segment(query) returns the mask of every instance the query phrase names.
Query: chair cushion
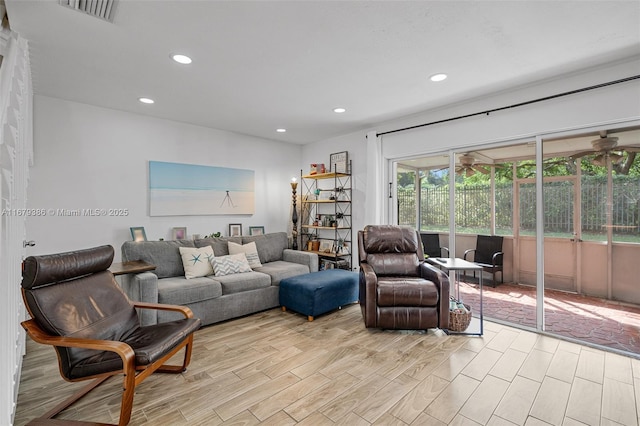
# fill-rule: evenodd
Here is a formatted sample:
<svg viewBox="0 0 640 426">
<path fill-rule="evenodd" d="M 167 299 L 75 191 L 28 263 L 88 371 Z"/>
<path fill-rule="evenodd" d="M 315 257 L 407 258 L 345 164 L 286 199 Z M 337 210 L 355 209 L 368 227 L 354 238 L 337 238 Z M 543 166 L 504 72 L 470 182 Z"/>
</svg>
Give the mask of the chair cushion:
<svg viewBox="0 0 640 426">
<path fill-rule="evenodd" d="M 201 324 L 200 319 L 194 318 L 180 320 L 136 328 L 126 338 L 121 340 L 131 346 L 134 351 L 136 365 L 147 365 L 154 362 L 179 344 L 193 332 L 197 330 Z M 76 379 L 121 369 L 122 365 L 122 360 L 115 352 L 87 351 L 92 353 L 75 364 L 67 376 L 71 379 Z"/>
<path fill-rule="evenodd" d="M 110 272 L 104 271 L 69 281 L 25 291 L 25 298 L 33 317 L 46 332 L 53 335 L 92 339 L 122 341 L 140 326 L 136 311 L 116 282 Z M 57 348 L 60 356 L 60 365 L 64 376 L 73 379 L 73 370 L 87 359 L 95 357 L 98 351 L 80 348 Z"/>
<path fill-rule="evenodd" d="M 114 255 L 114 250 L 112 246 L 108 245 L 93 248 L 63 253 L 40 256 L 30 256 L 25 259 L 23 263 L 22 282 L 22 288 L 29 289 L 45 284 L 63 281 L 72 278 L 106 270 L 111 265 Z"/>
<path fill-rule="evenodd" d="M 407 226 L 383 225 L 367 225 L 364 230 L 364 248 L 367 253 L 415 253 L 419 251 L 420 246 L 415 229 Z"/>
<path fill-rule="evenodd" d="M 420 261 L 415 253 L 374 253 L 367 256 L 367 262 L 374 270 L 377 276 L 392 276 L 403 275 L 415 277 L 419 277 L 419 269 Z"/>
<path fill-rule="evenodd" d="M 413 306 L 420 307 L 437 306 L 439 295 L 437 288 L 433 282 L 422 278 L 400 277 L 380 277 L 377 286 L 377 306 Z"/>
</svg>

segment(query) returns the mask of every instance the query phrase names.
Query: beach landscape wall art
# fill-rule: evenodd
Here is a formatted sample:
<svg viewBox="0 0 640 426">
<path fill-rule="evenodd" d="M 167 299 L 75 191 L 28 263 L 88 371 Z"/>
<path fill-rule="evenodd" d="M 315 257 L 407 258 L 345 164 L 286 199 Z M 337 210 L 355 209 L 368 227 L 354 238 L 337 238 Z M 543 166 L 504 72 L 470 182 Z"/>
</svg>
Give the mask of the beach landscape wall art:
<svg viewBox="0 0 640 426">
<path fill-rule="evenodd" d="M 250 170 L 156 161 L 149 161 L 149 202 L 150 216 L 205 215 L 255 214 L 255 172 Z"/>
</svg>

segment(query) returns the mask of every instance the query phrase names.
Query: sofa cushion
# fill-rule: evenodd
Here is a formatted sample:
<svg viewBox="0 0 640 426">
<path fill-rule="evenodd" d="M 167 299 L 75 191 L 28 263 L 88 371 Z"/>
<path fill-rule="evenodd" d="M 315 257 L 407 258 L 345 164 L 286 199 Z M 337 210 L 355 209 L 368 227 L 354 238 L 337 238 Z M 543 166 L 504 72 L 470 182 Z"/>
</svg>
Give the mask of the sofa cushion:
<svg viewBox="0 0 640 426">
<path fill-rule="evenodd" d="M 213 267 L 213 272 L 216 277 L 220 277 L 232 274 L 239 274 L 253 271 L 252 270 L 244 253 L 238 253 L 240 254 L 235 254 L 224 256 L 215 257 L 211 258 L 211 263 Z"/>
<path fill-rule="evenodd" d="M 184 276 L 185 274 L 181 257 L 179 251 L 179 247 L 194 247 L 194 242 L 191 240 L 173 240 L 171 241 L 138 241 L 140 242 L 128 241 L 124 242 L 122 246 L 122 255 L 123 261 L 142 260 L 156 266 L 156 269 L 152 272 L 160 278 Z"/>
<path fill-rule="evenodd" d="M 228 246 L 228 242 L 231 241 L 240 244 L 242 243 L 242 237 L 212 237 L 210 238 L 196 239 L 194 242 L 195 247 L 199 247 L 212 246 L 215 256 L 222 256 L 229 255 Z"/>
<path fill-rule="evenodd" d="M 308 274 L 310 271 L 308 266 L 291 262 L 281 261 L 273 261 L 275 262 L 264 263 L 261 268 L 256 268 L 255 271 L 267 274 L 271 277 L 272 285 L 278 285 L 282 279 L 288 278 L 304 274 Z"/>
<path fill-rule="evenodd" d="M 271 286 L 271 279 L 269 275 L 253 271 L 251 272 L 236 274 L 232 274 L 214 278 L 221 283 L 223 295 L 264 288 Z"/>
<path fill-rule="evenodd" d="M 245 254 L 247 260 L 251 269 L 262 267 L 255 242 L 251 242 L 246 244 L 237 244 L 230 241 L 228 244 L 229 255 L 240 254 Z"/>
<path fill-rule="evenodd" d="M 260 261 L 262 264 L 279 260 L 282 260 L 283 251 L 288 248 L 288 237 L 286 232 L 276 232 L 262 235 L 250 236 L 242 236 L 242 243 L 245 244 L 255 241 Z"/>
<path fill-rule="evenodd" d="M 202 301 L 219 297 L 222 295 L 222 287 L 220 282 L 209 277 L 200 277 L 187 280 L 185 277 L 172 277 L 158 280 L 158 303 L 184 305 Z"/>
<path fill-rule="evenodd" d="M 209 246 L 200 248 L 190 247 L 179 247 L 179 251 L 181 256 L 185 273 L 185 278 L 188 279 L 207 276 L 213 274 L 213 270 L 211 261 L 214 256 L 214 253 L 212 247 Z"/>
</svg>

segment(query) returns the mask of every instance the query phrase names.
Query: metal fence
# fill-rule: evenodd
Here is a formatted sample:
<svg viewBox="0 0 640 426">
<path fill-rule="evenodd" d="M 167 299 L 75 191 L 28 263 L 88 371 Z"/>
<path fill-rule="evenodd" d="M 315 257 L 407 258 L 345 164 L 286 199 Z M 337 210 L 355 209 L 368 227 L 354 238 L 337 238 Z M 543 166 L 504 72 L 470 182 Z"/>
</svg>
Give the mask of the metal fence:
<svg viewBox="0 0 640 426">
<path fill-rule="evenodd" d="M 625 176 L 615 176 L 613 186 L 613 207 L 612 224 L 616 234 L 640 236 L 640 178 Z M 466 185 L 456 187 L 455 212 L 456 227 L 461 230 L 468 229 L 490 230 L 491 220 L 490 198 L 491 190 L 489 185 Z M 544 187 L 545 210 L 544 215 L 544 225 L 546 233 L 572 234 L 574 227 L 574 186 L 572 182 L 562 181 L 560 182 L 545 182 Z M 607 186 L 606 179 L 601 177 L 584 177 L 581 184 L 581 211 L 582 231 L 592 233 L 605 233 L 607 221 Z M 422 189 L 421 221 L 419 229 L 447 229 L 449 225 L 449 193 L 448 186 L 431 186 Z M 496 229 L 498 234 L 512 234 L 513 208 L 513 184 L 496 184 Z M 519 198 L 521 232 L 536 232 L 536 191 L 534 183 L 520 184 Z M 414 226 L 416 222 L 415 191 L 411 189 L 399 189 L 398 194 L 398 213 L 399 223 Z"/>
</svg>

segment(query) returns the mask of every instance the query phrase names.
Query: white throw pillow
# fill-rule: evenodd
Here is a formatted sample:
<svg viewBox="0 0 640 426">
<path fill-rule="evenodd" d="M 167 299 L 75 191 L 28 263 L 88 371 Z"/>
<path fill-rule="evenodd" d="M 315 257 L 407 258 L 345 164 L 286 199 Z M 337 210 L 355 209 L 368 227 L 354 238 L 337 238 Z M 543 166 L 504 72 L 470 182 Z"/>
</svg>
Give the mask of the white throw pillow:
<svg viewBox="0 0 640 426">
<path fill-rule="evenodd" d="M 249 264 L 252 269 L 258 268 L 262 266 L 260 261 L 255 242 L 253 242 L 243 245 L 232 242 L 228 242 L 228 250 L 231 255 L 236 254 L 244 253 Z"/>
<path fill-rule="evenodd" d="M 201 248 L 179 247 L 180 254 L 182 259 L 186 279 L 201 277 L 214 274 L 211 261 L 214 257 L 214 253 L 211 246 L 207 246 Z"/>
<path fill-rule="evenodd" d="M 244 253 L 231 255 L 214 257 L 210 260 L 216 277 L 218 277 L 238 273 L 251 272 L 252 270 Z"/>
</svg>

